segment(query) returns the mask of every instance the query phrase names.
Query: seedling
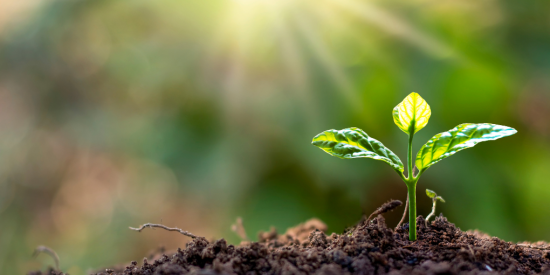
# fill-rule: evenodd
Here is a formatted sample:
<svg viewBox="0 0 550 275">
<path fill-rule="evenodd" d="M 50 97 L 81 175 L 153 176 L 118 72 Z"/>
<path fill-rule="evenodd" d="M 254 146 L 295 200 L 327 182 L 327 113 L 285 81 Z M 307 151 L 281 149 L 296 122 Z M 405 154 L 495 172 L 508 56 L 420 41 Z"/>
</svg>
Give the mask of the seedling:
<svg viewBox="0 0 550 275">
<path fill-rule="evenodd" d="M 431 213 L 425 218 L 426 226 L 428 225 L 428 221 L 431 217 L 435 215 L 436 203 L 438 200 L 442 202 L 443 203 L 445 203 L 445 201 L 442 197 L 437 195 L 434 191 L 427 189 L 426 188 L 426 193 L 428 197 L 432 199 L 433 204 Z"/>
<path fill-rule="evenodd" d="M 426 126 L 431 115 L 431 109 L 424 99 L 416 93 L 411 93 L 393 109 L 393 118 L 396 125 L 409 136 L 408 143 L 408 177 L 404 176 L 404 166 L 399 157 L 377 140 L 369 136 L 361 129 L 354 127 L 341 130 L 326 130 L 313 138 L 312 144 L 320 148 L 329 154 L 343 159 L 362 158 L 370 158 L 383 161 L 388 164 L 397 172 L 408 188 L 409 206 L 409 239 L 414 242 L 417 236 L 416 231 L 416 185 L 421 175 L 434 164 L 460 151 L 474 146 L 480 142 L 494 140 L 515 134 L 516 130 L 509 127 L 487 123 L 475 124 L 471 123 L 461 124 L 448 131 L 437 134 L 421 147 L 414 162 L 418 171 L 414 176 L 412 145 L 414 134 Z"/>
</svg>

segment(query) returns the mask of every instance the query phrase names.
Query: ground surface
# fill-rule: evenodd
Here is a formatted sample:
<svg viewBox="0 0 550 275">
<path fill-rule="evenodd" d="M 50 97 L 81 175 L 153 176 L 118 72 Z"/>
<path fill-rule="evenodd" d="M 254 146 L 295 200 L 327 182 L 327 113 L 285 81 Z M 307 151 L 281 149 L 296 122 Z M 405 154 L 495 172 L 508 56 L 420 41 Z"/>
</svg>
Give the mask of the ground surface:
<svg viewBox="0 0 550 275">
<path fill-rule="evenodd" d="M 177 252 L 159 257 L 153 261 L 144 260 L 139 264 L 133 262 L 125 267 L 99 270 L 97 274 L 156 275 L 200 274 L 208 275 L 225 274 L 324 274 L 328 275 L 349 274 L 525 274 L 550 274 L 550 247 L 549 243 L 517 244 L 508 242 L 476 232 L 463 232 L 444 217 L 438 217 L 426 227 L 423 217 L 418 217 L 418 239 L 415 243 L 408 240 L 407 224 L 395 231 L 387 227 L 381 215 L 371 221 L 363 222 L 341 235 L 333 234 L 329 237 L 322 232 L 327 229 L 321 221 L 313 220 L 288 230 L 285 234 L 277 235 L 274 231 L 260 234 L 260 242 L 244 243 L 239 246 L 228 245 L 224 239 L 210 242 L 203 238 L 196 238 Z M 34 272 L 29 274 L 37 275 L 44 273 Z"/>
</svg>

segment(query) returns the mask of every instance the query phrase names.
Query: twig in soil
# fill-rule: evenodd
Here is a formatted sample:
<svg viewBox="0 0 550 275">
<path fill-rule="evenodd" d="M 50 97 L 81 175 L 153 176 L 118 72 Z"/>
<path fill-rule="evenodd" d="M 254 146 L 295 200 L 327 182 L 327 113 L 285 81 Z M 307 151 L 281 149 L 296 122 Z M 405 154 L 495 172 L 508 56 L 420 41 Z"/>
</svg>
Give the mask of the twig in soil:
<svg viewBox="0 0 550 275">
<path fill-rule="evenodd" d="M 43 253 L 47 254 L 53 258 L 55 263 L 56 270 L 59 270 L 59 258 L 56 252 L 52 249 L 48 247 L 44 246 L 38 246 L 34 251 L 32 256 L 35 257 L 39 255 L 37 254 Z"/>
<path fill-rule="evenodd" d="M 128 227 L 132 230 L 140 232 L 145 228 L 149 227 L 150 228 L 155 228 L 155 227 L 164 229 L 168 231 L 176 231 L 186 236 L 194 239 L 199 237 L 187 231 L 177 228 L 171 228 L 161 224 L 145 223 L 147 224 L 140 225 L 142 226 L 138 228 Z"/>
<path fill-rule="evenodd" d="M 236 223 L 231 226 L 231 230 L 235 232 L 243 241 L 249 241 L 245 229 L 243 225 L 242 219 L 241 217 L 237 217 Z"/>
<path fill-rule="evenodd" d="M 367 218 L 366 222 L 368 222 L 371 218 L 374 215 L 378 215 L 391 211 L 397 207 L 401 206 L 402 204 L 402 202 L 398 200 L 392 200 L 385 203 L 377 209 Z"/>
<path fill-rule="evenodd" d="M 395 229 L 396 230 L 401 226 L 405 219 L 407 214 L 407 211 L 409 203 L 409 196 L 407 193 L 407 198 L 405 207 L 404 212 L 402 218 L 398 224 L 397 225 Z"/>
</svg>

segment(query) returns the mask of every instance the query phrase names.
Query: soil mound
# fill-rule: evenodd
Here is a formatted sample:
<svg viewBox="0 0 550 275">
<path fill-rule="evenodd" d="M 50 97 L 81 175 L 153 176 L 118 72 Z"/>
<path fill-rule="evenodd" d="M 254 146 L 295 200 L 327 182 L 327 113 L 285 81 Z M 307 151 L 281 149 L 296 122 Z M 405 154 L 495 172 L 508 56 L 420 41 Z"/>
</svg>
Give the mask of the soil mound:
<svg viewBox="0 0 550 275">
<path fill-rule="evenodd" d="M 185 249 L 179 249 L 174 254 L 164 255 L 150 263 L 145 258 L 140 266 L 135 261 L 123 268 L 102 270 L 98 275 L 113 274 L 136 275 L 177 275 L 184 274 L 195 275 L 242 274 L 321 274 L 325 275 L 356 274 L 360 275 L 375 274 L 544 274 L 550 275 L 550 245 L 542 242 L 531 244 L 524 243 L 518 244 L 508 242 L 476 232 L 464 232 L 441 216 L 426 227 L 423 216 L 418 217 L 418 240 L 412 243 L 408 239 L 408 223 L 394 231 L 386 226 L 384 218 L 380 215 L 371 221 L 364 221 L 340 235 L 334 233 L 328 237 L 322 230 L 326 229 L 323 223 L 317 220 L 302 224 L 280 235 L 275 232 L 260 233 L 260 242 L 243 243 L 238 246 L 228 245 L 224 239 L 210 242 L 203 238 L 197 238 L 187 244 Z M 38 275 L 44 273 L 36 272 L 28 274 Z"/>
</svg>

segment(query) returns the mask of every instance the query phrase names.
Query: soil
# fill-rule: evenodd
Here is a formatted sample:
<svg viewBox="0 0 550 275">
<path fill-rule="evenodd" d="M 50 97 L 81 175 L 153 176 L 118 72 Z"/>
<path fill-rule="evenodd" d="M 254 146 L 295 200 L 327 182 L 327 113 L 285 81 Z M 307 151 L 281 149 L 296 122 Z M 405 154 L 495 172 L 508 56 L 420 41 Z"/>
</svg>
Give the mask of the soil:
<svg viewBox="0 0 550 275">
<path fill-rule="evenodd" d="M 324 232 L 327 227 L 320 221 L 314 219 L 289 230 L 284 234 L 280 235 L 275 231 L 259 233 L 259 242 L 243 242 L 240 246 L 228 245 L 224 239 L 209 242 L 203 238 L 196 238 L 187 244 L 185 249 L 179 249 L 173 253 L 166 253 L 150 260 L 144 259 L 142 263 L 133 262 L 126 266 L 115 267 L 98 271 L 98 275 L 113 274 L 136 275 L 177 275 L 181 274 L 200 275 L 237 274 L 316 274 L 329 275 L 352 274 L 364 275 L 371 274 L 543 274 L 550 275 L 550 244 L 542 242 L 532 244 L 507 242 L 476 231 L 463 232 L 444 217 L 438 217 L 426 227 L 423 216 L 418 217 L 418 240 L 414 242 L 408 241 L 408 223 L 395 230 L 386 227 L 384 217 L 380 215 L 371 221 L 364 221 L 340 235 L 334 233 L 328 237 Z M 51 274 L 62 275 L 50 269 L 49 273 L 31 272 L 31 275 Z"/>
</svg>

